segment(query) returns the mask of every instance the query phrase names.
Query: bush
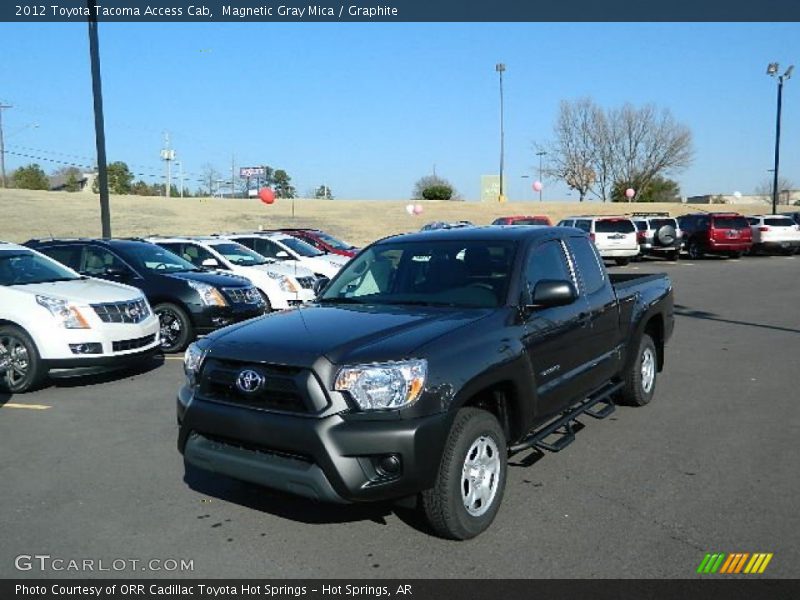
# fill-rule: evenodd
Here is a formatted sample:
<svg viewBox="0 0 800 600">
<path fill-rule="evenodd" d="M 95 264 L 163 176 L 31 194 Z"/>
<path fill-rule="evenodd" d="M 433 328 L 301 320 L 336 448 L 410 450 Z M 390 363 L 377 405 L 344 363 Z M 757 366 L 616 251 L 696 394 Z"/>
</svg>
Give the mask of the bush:
<svg viewBox="0 0 800 600">
<path fill-rule="evenodd" d="M 440 184 L 428 186 L 422 190 L 422 197 L 427 200 L 451 200 L 453 193 L 453 189 L 448 185 Z"/>
</svg>

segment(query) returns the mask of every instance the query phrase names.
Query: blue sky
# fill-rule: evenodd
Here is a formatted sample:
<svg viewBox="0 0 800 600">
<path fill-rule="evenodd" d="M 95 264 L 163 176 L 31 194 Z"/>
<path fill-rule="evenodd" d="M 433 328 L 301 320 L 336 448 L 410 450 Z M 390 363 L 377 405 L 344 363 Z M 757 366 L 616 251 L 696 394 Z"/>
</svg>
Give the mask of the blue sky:
<svg viewBox="0 0 800 600">
<path fill-rule="evenodd" d="M 696 156 L 693 166 L 677 176 L 683 194 L 749 192 L 767 178 L 773 161 L 776 83 L 764 74 L 769 61 L 800 64 L 800 27 L 796 24 L 607 24 L 488 24 L 314 24 L 308 23 L 100 24 L 100 41 L 109 161 L 124 160 L 138 173 L 162 175 L 159 153 L 167 130 L 188 176 L 198 177 L 202 164 L 210 162 L 229 177 L 232 154 L 237 167 L 264 164 L 286 169 L 301 193 L 325 182 L 339 199 L 408 198 L 416 180 L 436 168 L 468 199 L 478 198 L 480 175 L 498 173 L 499 107 L 496 62 L 505 62 L 506 166 L 508 196 L 532 200 L 537 161 L 532 143 L 550 137 L 560 100 L 591 96 L 600 106 L 653 103 L 667 108 L 694 132 Z M 4 114 L 7 150 L 82 164 L 94 163 L 94 136 L 86 24 L 1 23 L 0 50 L 3 59 L 0 100 L 15 106 Z M 781 174 L 800 186 L 800 75 L 784 86 Z M 563 184 L 546 183 L 544 199 L 570 199 Z M 8 170 L 32 160 L 9 154 Z M 57 163 L 39 161 L 49 173 Z"/>
</svg>

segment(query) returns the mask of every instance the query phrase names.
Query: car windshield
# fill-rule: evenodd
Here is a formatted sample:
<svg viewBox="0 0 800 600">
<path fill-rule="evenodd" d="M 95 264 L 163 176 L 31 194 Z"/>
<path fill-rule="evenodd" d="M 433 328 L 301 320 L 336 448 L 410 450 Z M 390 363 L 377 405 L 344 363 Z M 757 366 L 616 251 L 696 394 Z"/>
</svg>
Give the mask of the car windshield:
<svg viewBox="0 0 800 600">
<path fill-rule="evenodd" d="M 326 233 L 322 232 L 319 232 L 315 234 L 328 245 L 335 249 L 344 250 L 350 250 L 354 248 L 354 246 L 336 238 Z"/>
<path fill-rule="evenodd" d="M 387 242 L 376 245 L 363 252 L 346 266 L 327 288 L 320 299 L 321 303 L 474 307 L 497 307 L 505 301 L 516 248 L 516 241 L 465 240 L 423 242 Z"/>
<path fill-rule="evenodd" d="M 0 252 L 0 285 L 5 286 L 34 284 L 61 281 L 70 281 L 80 279 L 78 275 L 56 262 L 33 252 L 20 250 L 18 251 Z"/>
<path fill-rule="evenodd" d="M 142 242 L 128 245 L 122 250 L 125 256 L 122 256 L 136 267 L 159 273 L 195 271 L 200 270 L 189 262 L 170 251 L 151 243 Z"/>
<path fill-rule="evenodd" d="M 238 243 L 220 243 L 218 244 L 212 244 L 212 247 L 227 260 L 236 265 L 243 266 L 250 266 L 266 264 L 268 261 L 261 255 Z"/>
<path fill-rule="evenodd" d="M 749 228 L 749 224 L 745 218 L 741 216 L 716 216 L 713 220 L 713 227 L 717 229 L 744 229 Z"/>
<path fill-rule="evenodd" d="M 323 255 L 324 253 L 304 241 L 291 237 L 286 237 L 279 240 L 280 243 L 288 247 L 296 253 L 304 257 L 314 257 Z"/>
<path fill-rule="evenodd" d="M 596 233 L 629 233 L 635 230 L 633 222 L 628 219 L 604 219 L 596 221 L 595 228 Z"/>
</svg>

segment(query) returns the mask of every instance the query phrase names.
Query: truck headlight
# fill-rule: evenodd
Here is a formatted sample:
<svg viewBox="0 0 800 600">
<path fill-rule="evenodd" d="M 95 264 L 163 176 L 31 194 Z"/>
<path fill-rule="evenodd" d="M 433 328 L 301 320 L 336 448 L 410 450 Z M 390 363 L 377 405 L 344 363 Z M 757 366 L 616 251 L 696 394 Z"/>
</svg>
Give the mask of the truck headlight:
<svg viewBox="0 0 800 600">
<path fill-rule="evenodd" d="M 196 290 L 204 304 L 208 306 L 226 306 L 227 302 L 219 290 L 213 286 L 202 282 L 191 280 L 187 280 L 188 285 Z"/>
<path fill-rule="evenodd" d="M 90 325 L 78 309 L 65 300 L 37 294 L 36 299 L 37 303 L 47 309 L 65 328 L 72 329 L 89 329 Z"/>
<path fill-rule="evenodd" d="M 298 289 L 291 280 L 287 277 L 278 273 L 273 273 L 269 272 L 268 276 L 276 281 L 282 291 L 290 293 L 297 293 Z"/>
<path fill-rule="evenodd" d="M 418 399 L 424 387 L 427 374 L 427 361 L 423 359 L 349 366 L 341 368 L 336 379 L 334 389 L 338 391 L 348 391 L 361 409 L 368 410 L 394 409 L 409 406 Z"/>
<path fill-rule="evenodd" d="M 196 383 L 198 374 L 203 360 L 208 349 L 208 343 L 203 340 L 198 340 L 188 346 L 184 354 L 184 371 L 189 382 L 193 387 Z"/>
</svg>

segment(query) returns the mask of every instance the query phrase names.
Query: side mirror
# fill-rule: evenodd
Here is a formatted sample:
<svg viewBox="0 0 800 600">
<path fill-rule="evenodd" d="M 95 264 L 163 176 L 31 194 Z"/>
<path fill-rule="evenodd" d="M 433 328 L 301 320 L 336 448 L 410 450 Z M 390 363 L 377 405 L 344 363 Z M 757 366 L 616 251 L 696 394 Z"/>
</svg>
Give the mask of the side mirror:
<svg viewBox="0 0 800 600">
<path fill-rule="evenodd" d="M 314 282 L 313 289 L 315 297 L 319 297 L 324 290 L 327 286 L 330 281 L 330 279 L 326 277 L 320 277 Z"/>
<path fill-rule="evenodd" d="M 531 300 L 528 308 L 534 309 L 538 309 L 568 305 L 574 302 L 578 296 L 577 291 L 573 283 L 565 280 L 543 280 L 537 283 L 533 291 Z"/>
<path fill-rule="evenodd" d="M 275 257 L 279 259 L 285 259 L 289 258 L 289 254 L 285 251 L 281 250 L 277 252 L 276 251 Z"/>
<path fill-rule="evenodd" d="M 209 268 L 217 268 L 220 266 L 218 260 L 214 258 L 206 258 L 208 259 L 204 259 L 201 263 L 201 266 Z"/>
</svg>

